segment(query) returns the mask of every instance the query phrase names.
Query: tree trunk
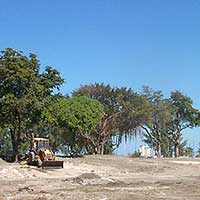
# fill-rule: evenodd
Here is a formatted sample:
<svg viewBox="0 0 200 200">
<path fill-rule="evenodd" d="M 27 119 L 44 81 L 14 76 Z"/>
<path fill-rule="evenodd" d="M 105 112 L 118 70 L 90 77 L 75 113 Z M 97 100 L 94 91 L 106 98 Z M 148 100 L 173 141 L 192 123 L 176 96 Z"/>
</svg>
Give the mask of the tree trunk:
<svg viewBox="0 0 200 200">
<path fill-rule="evenodd" d="M 175 133 L 175 137 L 174 148 L 175 157 L 179 157 L 179 143 L 180 135 L 178 131 Z"/>
<path fill-rule="evenodd" d="M 157 143 L 157 157 L 160 158 L 161 156 L 161 147 L 160 143 Z"/>
<path fill-rule="evenodd" d="M 101 154 L 101 149 L 99 144 L 96 148 L 96 154 L 99 155 Z"/>
<path fill-rule="evenodd" d="M 18 151 L 19 147 L 19 141 L 17 137 L 16 136 L 16 131 L 15 127 L 12 131 L 12 129 L 10 129 L 11 137 L 12 147 L 14 156 L 13 154 L 13 156 L 15 160 L 13 161 L 17 162 L 18 160 L 19 149 Z"/>
<path fill-rule="evenodd" d="M 97 146 L 96 149 L 96 154 L 99 155 L 104 155 L 104 145 L 102 144 L 101 146 L 101 144 Z"/>
<path fill-rule="evenodd" d="M 17 141 L 16 140 L 12 140 L 12 144 L 13 152 L 14 155 L 13 155 L 15 159 L 15 160 L 13 161 L 18 162 L 19 146 L 19 145 Z"/>
<path fill-rule="evenodd" d="M 101 148 L 101 155 L 104 155 L 104 145 L 102 145 Z"/>
<path fill-rule="evenodd" d="M 177 142 L 174 146 L 175 156 L 176 158 L 179 157 L 179 146 Z"/>
</svg>

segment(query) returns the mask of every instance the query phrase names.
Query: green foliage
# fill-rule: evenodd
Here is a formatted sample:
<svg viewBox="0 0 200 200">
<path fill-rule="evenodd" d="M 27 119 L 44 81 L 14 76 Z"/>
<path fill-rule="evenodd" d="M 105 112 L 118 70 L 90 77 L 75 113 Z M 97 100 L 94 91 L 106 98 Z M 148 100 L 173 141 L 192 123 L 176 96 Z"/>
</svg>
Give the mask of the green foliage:
<svg viewBox="0 0 200 200">
<path fill-rule="evenodd" d="M 151 106 L 150 110 L 151 116 L 150 120 L 145 122 L 145 125 L 143 126 L 144 132 L 144 141 L 156 151 L 158 157 L 161 157 L 161 154 L 166 156 L 169 152 L 169 148 L 171 144 L 171 142 L 169 139 L 167 131 L 168 131 L 168 123 L 171 121 L 172 117 L 170 111 L 170 105 L 167 99 L 164 99 L 161 91 L 154 91 L 150 88 L 146 86 L 142 89 L 144 89 L 143 94 L 144 96 L 148 101 Z"/>
<path fill-rule="evenodd" d="M 117 94 L 116 89 L 112 88 L 110 85 L 106 85 L 97 83 L 94 84 L 81 86 L 77 91 L 76 89 L 73 93 L 73 96 L 86 96 L 90 98 L 98 100 L 104 107 L 105 114 L 106 113 L 113 113 L 119 110 L 119 106 L 117 103 Z"/>
<path fill-rule="evenodd" d="M 59 124 L 62 127 L 67 127 L 70 129 L 82 131 L 90 131 L 95 129 L 103 115 L 103 107 L 100 103 L 95 100 L 90 99 L 86 97 L 72 97 L 74 98 L 70 98 L 58 101 L 59 102 L 54 103 L 47 108 L 43 114 L 48 121 L 49 123 L 53 123 L 57 125 Z"/>
<path fill-rule="evenodd" d="M 192 104 L 192 100 L 188 97 L 182 94 L 181 92 L 177 91 L 171 93 L 171 97 L 168 99 L 163 99 L 163 95 L 162 95 L 161 91 L 152 91 L 150 88 L 146 87 L 144 89 L 144 96 L 147 98 L 151 105 L 151 120 L 143 127 L 145 131 L 145 142 L 152 146 L 157 152 L 158 148 L 160 151 L 160 155 L 168 156 L 173 154 L 174 151 L 176 157 L 185 150 L 185 144 L 181 142 L 182 134 L 182 130 L 187 128 L 191 128 L 196 125 L 198 114 L 198 110 L 194 108 Z"/>
<path fill-rule="evenodd" d="M 82 86 L 77 90 L 73 92 L 72 97 L 64 96 L 56 92 L 64 81 L 60 76 L 58 71 L 50 66 L 45 67 L 45 71 L 41 72 L 38 57 L 32 53 L 26 56 L 22 53 L 10 48 L 0 51 L 0 153 L 10 152 L 11 148 L 15 154 L 25 152 L 29 146 L 28 140 L 33 132 L 42 137 L 48 137 L 54 150 L 67 149 L 67 152 L 106 153 L 112 153 L 112 150 L 121 142 L 121 138 L 125 135 L 126 138 L 134 134 L 142 127 L 145 131 L 145 141 L 162 155 L 167 156 L 172 155 L 174 150 L 176 155 L 191 154 L 192 150 L 188 148 L 182 140 L 182 131 L 187 128 L 191 128 L 200 124 L 200 112 L 193 107 L 192 99 L 178 91 L 172 92 L 169 99 L 165 99 L 161 91 L 154 91 L 145 86 L 143 94 L 139 94 L 135 92 L 130 88 L 122 87 L 112 87 L 108 85 L 96 83 Z M 113 142 L 114 135 L 117 139 L 116 146 Z"/>
<path fill-rule="evenodd" d="M 23 141 L 20 145 L 19 148 L 18 152 L 19 150 L 19 154 L 22 154 L 27 153 L 30 148 L 30 141 L 29 140 L 25 140 L 27 141 Z"/>
<path fill-rule="evenodd" d="M 198 110 L 193 107 L 193 103 L 190 97 L 188 97 L 184 95 L 179 91 L 176 91 L 171 93 L 170 101 L 172 105 L 172 109 L 174 121 L 173 119 L 172 123 L 172 127 L 176 126 L 175 127 L 175 128 L 179 126 L 179 129 L 183 129 L 189 127 L 193 128 L 191 127 L 195 126 L 196 119 L 198 115 Z"/>
<path fill-rule="evenodd" d="M 0 128 L 0 156 L 7 154 L 7 153 L 12 151 L 12 145 L 10 136 L 8 130 Z"/>
<path fill-rule="evenodd" d="M 18 52 L 10 48 L 8 48 L 1 52 L 0 59 L 0 110 L 1 126 L 9 129 L 12 142 L 13 150 L 17 155 L 20 144 L 27 135 L 28 130 L 32 128 L 40 119 L 40 114 L 44 107 L 49 101 L 49 97 L 54 89 L 55 88 L 59 88 L 63 81 L 58 72 L 51 67 L 47 67 L 43 73 L 40 73 L 40 67 L 39 62 L 35 54 L 31 54 L 27 58 L 22 52 Z"/>
<path fill-rule="evenodd" d="M 193 148 L 189 147 L 186 147 L 180 150 L 180 156 L 191 157 L 195 156 L 194 155 Z"/>
<path fill-rule="evenodd" d="M 200 157 L 200 143 L 199 146 L 196 157 Z"/>
<path fill-rule="evenodd" d="M 113 135 L 118 135 L 119 143 L 123 135 L 129 135 L 135 133 L 135 130 L 140 126 L 146 121 L 149 120 L 149 115 L 148 108 L 149 110 L 149 105 L 145 98 L 137 93 L 133 92 L 132 88 L 127 88 L 123 87 L 119 88 L 114 88 L 109 85 L 95 83 L 95 84 L 88 85 L 82 86 L 77 90 L 73 92 L 73 96 L 86 96 L 90 98 L 98 100 L 104 107 L 105 114 L 102 120 L 97 129 L 98 133 L 97 136 L 99 139 L 97 147 L 97 153 L 104 153 L 106 148 L 109 149 L 109 146 L 111 146 L 110 141 Z M 106 147 L 108 144 L 108 148 Z"/>
<path fill-rule="evenodd" d="M 98 101 L 85 97 L 71 97 L 73 98 L 62 99 L 54 103 L 47 107 L 43 113 L 43 117 L 49 124 L 53 124 L 62 128 L 65 128 L 65 132 L 63 136 L 66 141 L 66 145 L 70 146 L 71 151 L 81 151 L 87 144 L 88 146 L 93 145 L 94 147 L 94 140 L 93 142 L 95 136 L 93 134 L 96 128 L 104 114 L 103 107 Z"/>
<path fill-rule="evenodd" d="M 175 156 L 178 157 L 179 155 L 179 145 L 180 139 L 182 135 L 182 131 L 187 128 L 194 128 L 192 127 L 196 126 L 196 122 L 199 112 L 198 110 L 193 107 L 193 104 L 192 99 L 184 95 L 180 92 L 178 91 L 174 91 L 176 92 L 172 92 L 169 101 L 171 104 L 171 110 L 172 119 L 170 122 L 168 127 L 169 133 L 173 142 L 175 151 Z"/>
<path fill-rule="evenodd" d="M 131 157 L 141 157 L 141 153 L 139 151 L 135 151 L 132 155 L 131 153 Z"/>
</svg>

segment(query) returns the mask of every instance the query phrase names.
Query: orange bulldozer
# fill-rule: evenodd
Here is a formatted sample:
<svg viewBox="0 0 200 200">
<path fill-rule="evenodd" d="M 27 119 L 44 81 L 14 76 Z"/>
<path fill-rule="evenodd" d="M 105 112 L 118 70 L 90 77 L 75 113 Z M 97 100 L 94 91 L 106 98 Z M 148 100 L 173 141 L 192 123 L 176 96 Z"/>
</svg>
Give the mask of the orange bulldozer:
<svg viewBox="0 0 200 200">
<path fill-rule="evenodd" d="M 59 168 L 63 168 L 63 161 L 57 160 L 55 160 L 55 156 L 49 145 L 49 140 L 45 138 L 32 138 L 31 143 L 30 152 L 29 150 L 29 155 L 28 164 L 35 165 L 39 167 L 45 168 L 48 167 Z"/>
</svg>

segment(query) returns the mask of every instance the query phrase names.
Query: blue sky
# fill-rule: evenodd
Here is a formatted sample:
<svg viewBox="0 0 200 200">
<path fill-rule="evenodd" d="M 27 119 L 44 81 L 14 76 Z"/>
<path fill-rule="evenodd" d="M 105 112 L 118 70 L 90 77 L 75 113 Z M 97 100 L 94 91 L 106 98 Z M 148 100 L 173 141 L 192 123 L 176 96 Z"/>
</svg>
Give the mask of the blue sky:
<svg viewBox="0 0 200 200">
<path fill-rule="evenodd" d="M 148 85 L 154 89 L 162 90 L 167 97 L 172 90 L 178 89 L 192 98 L 196 107 L 200 109 L 200 99 L 198 82 L 200 73 L 200 2 L 195 0 L 169 0 L 165 1 L 155 0 L 70 0 L 62 0 L 56 1 L 44 0 L 40 1 L 38 0 L 30 1 L 24 0 L 16 1 L 0 0 L 1 4 L 0 9 L 0 50 L 9 47 L 24 51 L 26 54 L 30 52 L 37 54 L 41 62 L 41 66 L 51 65 L 60 71 L 66 81 L 61 90 L 64 93 L 68 93 L 83 84 L 95 82 L 103 82 L 112 84 L 114 86 L 127 86 L 132 88 L 137 91 L 141 91 L 142 85 Z M 192 130 L 187 130 L 186 136 L 189 140 L 189 144 L 197 146 L 200 141 L 200 128 Z"/>
</svg>

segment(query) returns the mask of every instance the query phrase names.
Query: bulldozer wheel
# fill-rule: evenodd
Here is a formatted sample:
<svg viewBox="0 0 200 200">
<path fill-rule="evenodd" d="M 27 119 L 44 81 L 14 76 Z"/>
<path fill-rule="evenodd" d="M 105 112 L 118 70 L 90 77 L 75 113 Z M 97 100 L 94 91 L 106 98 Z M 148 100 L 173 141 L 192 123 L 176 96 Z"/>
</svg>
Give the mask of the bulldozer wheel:
<svg viewBox="0 0 200 200">
<path fill-rule="evenodd" d="M 42 167 L 42 162 L 39 158 L 39 160 L 37 160 L 37 167 L 40 167 L 38 168 Z"/>
</svg>

